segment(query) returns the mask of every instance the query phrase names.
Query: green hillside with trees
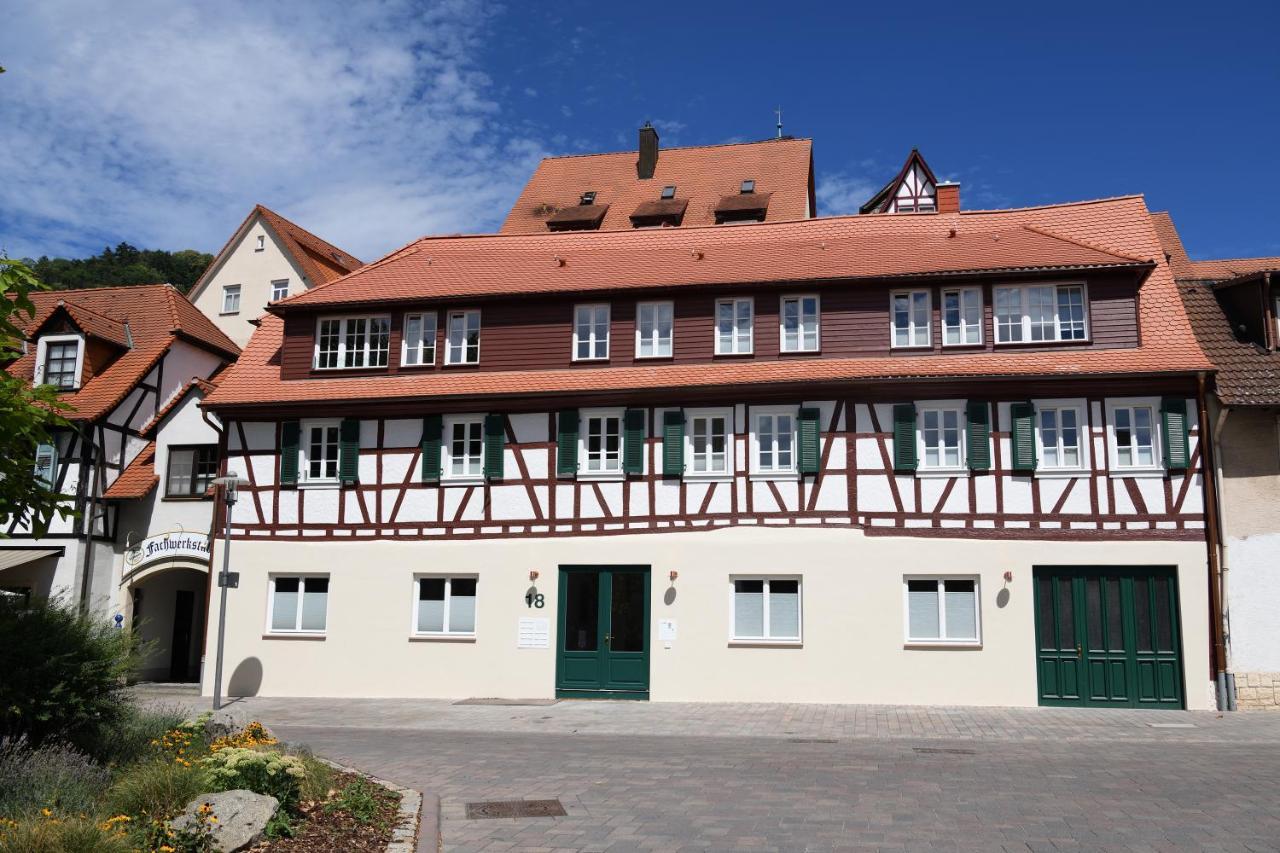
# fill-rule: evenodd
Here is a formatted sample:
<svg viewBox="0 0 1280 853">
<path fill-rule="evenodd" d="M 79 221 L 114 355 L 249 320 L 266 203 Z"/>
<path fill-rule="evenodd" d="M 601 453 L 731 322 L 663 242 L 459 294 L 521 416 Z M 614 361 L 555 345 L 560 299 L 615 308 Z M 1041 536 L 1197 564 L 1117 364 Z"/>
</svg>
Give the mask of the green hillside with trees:
<svg viewBox="0 0 1280 853">
<path fill-rule="evenodd" d="M 162 250 L 142 250 L 123 242 L 114 248 L 107 247 L 98 255 L 80 259 L 50 258 L 28 259 L 27 264 L 32 268 L 38 279 L 56 290 L 168 282 L 184 293 L 188 292 L 213 259 L 212 255 L 189 249 L 173 252 Z"/>
</svg>

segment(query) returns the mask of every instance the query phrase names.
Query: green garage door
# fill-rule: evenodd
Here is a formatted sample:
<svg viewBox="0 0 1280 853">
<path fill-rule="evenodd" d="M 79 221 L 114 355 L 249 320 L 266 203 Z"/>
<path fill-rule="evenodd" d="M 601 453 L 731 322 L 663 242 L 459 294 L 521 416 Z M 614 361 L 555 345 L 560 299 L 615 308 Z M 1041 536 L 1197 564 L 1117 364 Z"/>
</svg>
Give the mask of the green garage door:
<svg viewBox="0 0 1280 853">
<path fill-rule="evenodd" d="M 1183 708 L 1184 696 L 1176 571 L 1171 567 L 1035 567 L 1037 665 L 1040 705 L 1060 706 Z"/>
</svg>

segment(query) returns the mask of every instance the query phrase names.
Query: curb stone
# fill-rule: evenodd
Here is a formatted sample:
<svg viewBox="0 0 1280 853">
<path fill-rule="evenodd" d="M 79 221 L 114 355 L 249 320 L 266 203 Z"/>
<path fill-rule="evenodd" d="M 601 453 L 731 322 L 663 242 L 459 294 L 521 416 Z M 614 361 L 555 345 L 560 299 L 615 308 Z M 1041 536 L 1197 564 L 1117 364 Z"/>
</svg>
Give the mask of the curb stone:
<svg viewBox="0 0 1280 853">
<path fill-rule="evenodd" d="M 417 853 L 424 850 L 434 853 L 439 850 L 439 798 L 434 796 L 429 797 L 434 807 L 434 813 L 423 819 L 424 794 L 415 790 L 403 787 L 355 768 L 337 763 L 319 756 L 314 756 L 320 761 L 340 771 L 356 774 L 400 794 L 399 818 L 392 832 L 392 837 L 386 848 L 386 853 Z M 434 843 L 427 847 L 422 844 L 432 836 Z"/>
</svg>

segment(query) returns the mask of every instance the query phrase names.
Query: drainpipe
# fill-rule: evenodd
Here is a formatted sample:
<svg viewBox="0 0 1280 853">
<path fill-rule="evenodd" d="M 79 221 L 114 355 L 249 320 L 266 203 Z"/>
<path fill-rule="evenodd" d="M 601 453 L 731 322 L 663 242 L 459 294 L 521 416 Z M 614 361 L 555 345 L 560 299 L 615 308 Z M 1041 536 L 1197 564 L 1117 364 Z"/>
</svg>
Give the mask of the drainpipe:
<svg viewBox="0 0 1280 853">
<path fill-rule="evenodd" d="M 1217 688 L 1218 709 L 1228 709 L 1226 669 L 1226 654 L 1223 619 L 1222 582 L 1219 558 L 1221 517 L 1217 498 L 1216 459 L 1213 440 L 1205 441 L 1205 437 L 1211 435 L 1207 408 L 1206 377 L 1204 372 L 1198 372 L 1197 377 L 1197 401 L 1199 429 L 1204 456 L 1213 456 L 1202 460 L 1202 467 L 1212 472 L 1210 476 L 1202 476 L 1205 501 L 1206 532 L 1209 566 L 1209 584 L 1212 648 L 1211 662 Z"/>
<path fill-rule="evenodd" d="M 1229 547 L 1225 531 L 1223 500 L 1223 468 L 1221 448 L 1221 438 L 1230 409 L 1225 406 L 1221 406 L 1217 416 L 1212 437 L 1214 459 L 1213 472 L 1216 493 L 1218 497 L 1218 515 L 1220 567 L 1220 594 L 1223 613 L 1222 618 L 1226 652 L 1226 669 L 1225 676 L 1226 710 L 1236 711 L 1236 700 L 1235 679 L 1231 664 L 1231 639 L 1229 595 Z"/>
<path fill-rule="evenodd" d="M 217 545 L 217 532 L 220 528 L 223 502 L 220 498 L 221 489 L 215 496 L 208 534 L 209 550 L 209 568 L 207 574 L 206 595 L 202 618 L 202 632 L 199 681 L 203 685 L 204 681 L 209 622 L 209 613 L 213 595 L 214 583 L 215 550 Z M 220 458 L 218 472 L 218 476 L 224 476 L 226 471 L 226 431 L 223 425 L 210 419 L 208 411 L 201 406 L 200 411 L 202 419 L 212 428 L 219 437 Z"/>
<path fill-rule="evenodd" d="M 86 514 L 84 520 L 84 552 L 82 561 L 81 582 L 79 601 L 79 608 L 82 614 L 87 614 L 89 609 L 93 563 L 93 530 L 98 488 L 101 484 L 101 479 L 95 464 L 95 447 L 91 440 L 92 426 L 89 424 L 87 435 L 85 426 L 81 428 L 81 437 L 85 455 L 85 465 L 92 479 L 86 481 L 88 494 Z"/>
</svg>

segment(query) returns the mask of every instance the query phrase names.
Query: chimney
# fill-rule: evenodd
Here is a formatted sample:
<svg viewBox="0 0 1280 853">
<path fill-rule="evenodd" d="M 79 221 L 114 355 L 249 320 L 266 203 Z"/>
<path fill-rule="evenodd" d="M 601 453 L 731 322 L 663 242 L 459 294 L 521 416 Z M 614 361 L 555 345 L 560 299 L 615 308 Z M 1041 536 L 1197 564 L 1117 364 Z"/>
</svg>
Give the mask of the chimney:
<svg viewBox="0 0 1280 853">
<path fill-rule="evenodd" d="M 651 179 L 654 174 L 659 153 L 659 137 L 657 131 L 647 120 L 645 124 L 639 131 L 639 142 L 638 151 L 639 157 L 636 164 L 638 179 Z"/>
<path fill-rule="evenodd" d="M 941 213 L 954 213 L 960 211 L 960 183 L 947 181 L 939 183 L 936 188 L 937 210 Z"/>
</svg>

